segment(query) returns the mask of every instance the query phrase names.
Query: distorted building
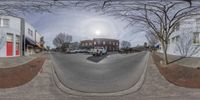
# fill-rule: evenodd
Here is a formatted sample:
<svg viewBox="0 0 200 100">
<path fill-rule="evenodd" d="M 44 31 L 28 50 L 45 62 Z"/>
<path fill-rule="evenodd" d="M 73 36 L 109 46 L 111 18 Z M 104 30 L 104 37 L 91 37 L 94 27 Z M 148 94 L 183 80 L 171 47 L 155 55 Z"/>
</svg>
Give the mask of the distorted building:
<svg viewBox="0 0 200 100">
<path fill-rule="evenodd" d="M 37 52 L 42 51 L 40 50 L 44 47 L 42 46 L 44 42 L 42 40 L 41 42 L 42 36 L 42 35 L 36 31 L 37 30 L 22 18 L 11 16 L 0 16 L 0 57 L 15 57 L 19 56 L 35 54 Z"/>
<path fill-rule="evenodd" d="M 199 48 L 200 48 L 200 16 L 194 16 L 179 22 L 179 23 L 176 28 L 172 35 L 170 37 L 168 43 L 168 48 L 167 53 L 173 55 L 175 55 L 188 56 L 184 54 L 188 54 L 190 56 L 196 57 L 200 57 L 200 50 L 197 49 L 198 51 L 194 53 L 194 49 Z M 162 48 L 158 51 L 163 52 L 162 46 L 161 46 L 159 42 L 159 46 Z M 190 55 L 191 54 L 193 55 Z"/>
<path fill-rule="evenodd" d="M 80 46 L 81 48 L 90 49 L 96 47 L 103 47 L 107 49 L 109 51 L 118 51 L 119 49 L 119 40 L 115 39 L 101 38 L 95 38 L 92 40 L 85 40 L 81 41 Z"/>
</svg>

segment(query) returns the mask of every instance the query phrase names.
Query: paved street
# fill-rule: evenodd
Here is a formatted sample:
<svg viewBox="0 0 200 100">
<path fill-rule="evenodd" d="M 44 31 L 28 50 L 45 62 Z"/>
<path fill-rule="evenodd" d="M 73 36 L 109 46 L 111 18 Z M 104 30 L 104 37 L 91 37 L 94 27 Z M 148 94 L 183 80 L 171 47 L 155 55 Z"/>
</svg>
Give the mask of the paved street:
<svg viewBox="0 0 200 100">
<path fill-rule="evenodd" d="M 151 60 L 149 62 L 147 71 L 146 76 L 144 83 L 140 89 L 136 92 L 121 96 L 106 96 L 102 97 L 96 96 L 77 96 L 64 93 L 64 92 L 57 88 L 54 81 L 52 77 L 52 61 L 49 57 L 48 55 L 45 55 L 47 58 L 43 67 L 43 71 L 39 73 L 38 74 L 35 78 L 26 84 L 18 87 L 5 89 L 0 89 L 0 100 L 199 100 L 200 93 L 200 89 L 193 89 L 178 87 L 172 84 L 165 80 Z M 115 56 L 120 56 L 118 55 L 112 55 Z"/>
<path fill-rule="evenodd" d="M 144 52 L 143 52 L 136 54 L 124 55 L 118 54 L 110 55 L 98 63 L 94 63 L 86 59 L 91 55 L 79 54 L 69 54 L 53 53 L 52 55 L 57 73 L 59 78 L 65 86 L 74 90 L 84 92 L 93 92 L 97 93 L 106 92 L 116 92 L 128 89 L 135 85 L 140 78 L 144 71 L 145 66 L 144 65 L 145 61 L 144 63 L 145 55 L 148 53 Z"/>
</svg>

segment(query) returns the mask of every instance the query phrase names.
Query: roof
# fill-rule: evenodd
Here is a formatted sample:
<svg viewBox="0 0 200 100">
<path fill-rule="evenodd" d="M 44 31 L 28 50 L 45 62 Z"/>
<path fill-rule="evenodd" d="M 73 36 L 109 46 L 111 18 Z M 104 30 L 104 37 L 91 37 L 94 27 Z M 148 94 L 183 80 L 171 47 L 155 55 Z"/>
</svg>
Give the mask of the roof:
<svg viewBox="0 0 200 100">
<path fill-rule="evenodd" d="M 95 38 L 92 40 L 109 40 L 116 41 L 120 41 L 118 39 L 114 39 L 104 38 Z"/>
<path fill-rule="evenodd" d="M 93 42 L 93 40 L 83 40 L 80 42 Z"/>
</svg>

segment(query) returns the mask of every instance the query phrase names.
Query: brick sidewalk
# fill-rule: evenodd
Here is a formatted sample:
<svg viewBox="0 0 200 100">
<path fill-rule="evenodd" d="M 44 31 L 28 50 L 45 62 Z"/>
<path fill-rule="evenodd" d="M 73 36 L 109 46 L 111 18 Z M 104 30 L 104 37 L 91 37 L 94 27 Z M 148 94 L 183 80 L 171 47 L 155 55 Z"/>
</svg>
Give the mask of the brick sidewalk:
<svg viewBox="0 0 200 100">
<path fill-rule="evenodd" d="M 24 64 L 31 61 L 32 60 L 44 54 L 45 53 L 38 53 L 40 54 L 35 54 L 27 56 L 13 57 L 4 58 L 0 58 L 0 68 L 9 68 Z"/>
<path fill-rule="evenodd" d="M 200 69 L 199 69 L 192 67 L 187 66 L 187 67 L 182 64 L 179 63 L 181 62 L 176 63 L 172 63 L 167 65 L 164 65 L 160 64 L 160 61 L 163 60 L 159 55 L 155 54 L 153 54 L 154 61 L 161 74 L 165 77 L 165 79 L 174 84 L 178 86 L 190 88 L 200 88 Z M 200 65 L 197 64 L 198 68 Z M 187 62 L 189 62 L 188 60 Z"/>
<path fill-rule="evenodd" d="M 170 62 L 173 62 L 177 64 L 182 65 L 186 67 L 195 68 L 200 67 L 200 58 L 198 57 L 190 57 L 179 59 L 182 57 L 173 55 L 168 55 L 168 58 Z M 163 58 L 163 54 L 161 53 L 156 53 L 157 55 Z"/>
<path fill-rule="evenodd" d="M 45 58 L 43 57 L 39 57 L 25 64 L 20 65 L 15 67 L 9 68 L 0 68 L 0 88 L 10 88 L 22 85 L 28 82 L 34 78 L 41 69 L 43 64 L 45 60 Z"/>
</svg>

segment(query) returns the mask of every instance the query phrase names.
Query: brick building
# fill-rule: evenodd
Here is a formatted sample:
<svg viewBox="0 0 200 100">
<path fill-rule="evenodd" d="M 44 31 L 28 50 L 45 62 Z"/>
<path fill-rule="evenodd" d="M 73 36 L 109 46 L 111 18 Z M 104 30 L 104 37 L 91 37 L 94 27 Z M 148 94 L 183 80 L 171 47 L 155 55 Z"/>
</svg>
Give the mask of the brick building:
<svg viewBox="0 0 200 100">
<path fill-rule="evenodd" d="M 80 42 L 80 48 L 85 49 L 90 49 L 96 47 L 103 47 L 107 49 L 109 51 L 118 51 L 119 49 L 119 40 L 114 39 L 100 38 L 95 38 L 92 40 L 84 40 Z"/>
</svg>

